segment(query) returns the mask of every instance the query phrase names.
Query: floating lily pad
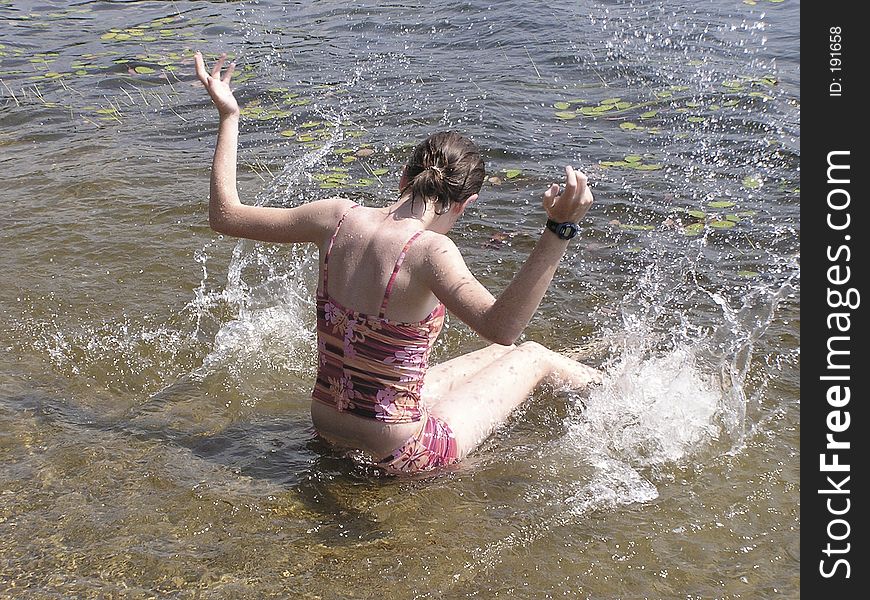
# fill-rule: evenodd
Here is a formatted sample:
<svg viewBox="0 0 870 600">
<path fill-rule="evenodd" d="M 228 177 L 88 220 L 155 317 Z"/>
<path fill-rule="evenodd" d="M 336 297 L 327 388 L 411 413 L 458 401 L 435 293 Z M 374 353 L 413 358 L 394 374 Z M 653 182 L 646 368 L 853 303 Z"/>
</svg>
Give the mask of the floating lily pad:
<svg viewBox="0 0 870 600">
<path fill-rule="evenodd" d="M 760 179 L 750 176 L 748 176 L 743 179 L 742 183 L 745 188 L 750 189 L 756 189 L 761 187 L 762 183 Z"/>
<path fill-rule="evenodd" d="M 619 125 L 620 129 L 627 130 L 634 130 L 639 128 L 639 127 L 636 123 L 630 122 L 624 122 Z"/>
<path fill-rule="evenodd" d="M 741 217 L 751 217 L 757 215 L 756 211 L 752 210 L 748 210 L 744 211 L 741 211 L 735 214 L 738 216 Z"/>
<path fill-rule="evenodd" d="M 647 119 L 655 117 L 658 113 L 658 111 L 656 110 L 651 110 L 640 114 L 640 118 L 643 119 Z"/>
<path fill-rule="evenodd" d="M 624 161 L 603 161 L 599 163 L 599 165 L 606 168 L 609 167 L 623 167 L 630 166 L 631 163 Z"/>
<path fill-rule="evenodd" d="M 134 68 L 134 71 L 139 74 L 151 74 L 155 73 L 155 69 L 145 66 L 138 66 Z"/>
<path fill-rule="evenodd" d="M 629 163 L 639 163 L 642 161 L 643 157 L 640 155 L 628 155 L 625 157 L 625 161 Z"/>
<path fill-rule="evenodd" d="M 633 105 L 631 102 L 623 101 L 614 104 L 615 108 L 618 110 L 626 110 L 632 107 Z"/>
<path fill-rule="evenodd" d="M 578 117 L 577 113 L 573 111 L 561 111 L 555 113 L 555 117 L 562 120 L 568 120 L 573 119 Z"/>
<path fill-rule="evenodd" d="M 375 176 L 381 176 L 385 175 L 389 173 L 389 169 L 385 168 L 376 168 L 378 169 L 374 169 L 370 172 Z"/>
<path fill-rule="evenodd" d="M 707 204 L 708 207 L 713 208 L 729 208 L 735 206 L 735 202 L 724 200 L 720 200 L 718 201 L 712 201 Z"/>
<path fill-rule="evenodd" d="M 347 163 L 353 162 L 357 160 L 356 156 L 351 155 L 347 155 L 342 157 L 342 162 Z"/>
<path fill-rule="evenodd" d="M 504 170 L 505 177 L 508 179 L 513 179 L 520 176 L 521 174 L 521 170 L 517 169 L 506 169 L 508 170 Z"/>
<path fill-rule="evenodd" d="M 689 216 L 698 219 L 702 219 L 700 220 L 706 219 L 706 214 L 704 211 L 696 210 L 687 210 L 686 213 Z"/>
<path fill-rule="evenodd" d="M 706 121 L 706 117 L 696 116 L 692 116 L 687 118 L 688 122 L 693 123 L 701 123 Z"/>
<path fill-rule="evenodd" d="M 704 223 L 693 223 L 683 228 L 684 235 L 689 236 L 696 236 L 700 234 L 704 231 L 705 225 Z"/>
<path fill-rule="evenodd" d="M 608 98 L 600 101 L 599 105 L 612 105 L 617 103 L 621 101 L 621 98 L 617 97 L 613 97 L 615 98 Z"/>
<path fill-rule="evenodd" d="M 709 226 L 714 228 L 721 229 L 728 229 L 733 227 L 737 224 L 733 221 L 725 220 L 714 220 L 709 223 Z"/>
<path fill-rule="evenodd" d="M 296 135 L 296 131 L 291 129 L 287 129 L 289 130 L 284 130 L 280 132 L 280 136 L 281 135 L 285 137 L 293 137 Z"/>
<path fill-rule="evenodd" d="M 741 221 L 741 217 L 735 214 L 728 214 L 724 216 L 725 220 L 731 221 L 737 223 Z"/>
<path fill-rule="evenodd" d="M 660 164 L 645 164 L 629 163 L 632 168 L 643 171 L 649 171 L 660 170 L 664 166 Z"/>
<path fill-rule="evenodd" d="M 554 102 L 553 107 L 559 110 L 565 110 L 570 108 L 570 103 L 568 102 L 563 102 L 559 101 L 561 102 Z"/>
<path fill-rule="evenodd" d="M 737 275 L 741 277 L 748 278 L 754 278 L 759 276 L 759 273 L 754 271 L 748 270 L 742 270 L 737 272 Z"/>
</svg>

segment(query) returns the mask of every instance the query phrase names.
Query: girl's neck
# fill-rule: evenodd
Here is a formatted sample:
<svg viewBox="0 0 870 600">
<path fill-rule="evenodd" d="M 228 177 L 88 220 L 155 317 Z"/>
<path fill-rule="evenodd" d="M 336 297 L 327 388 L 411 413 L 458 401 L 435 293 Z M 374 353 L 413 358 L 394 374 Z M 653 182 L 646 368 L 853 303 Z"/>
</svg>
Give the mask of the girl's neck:
<svg viewBox="0 0 870 600">
<path fill-rule="evenodd" d="M 394 220 L 412 219 L 418 221 L 422 229 L 429 230 L 445 234 L 451 229 L 458 216 L 452 208 L 441 214 L 436 214 L 435 203 L 415 201 L 413 204 L 408 196 L 400 199 L 388 208 L 388 215 Z"/>
</svg>

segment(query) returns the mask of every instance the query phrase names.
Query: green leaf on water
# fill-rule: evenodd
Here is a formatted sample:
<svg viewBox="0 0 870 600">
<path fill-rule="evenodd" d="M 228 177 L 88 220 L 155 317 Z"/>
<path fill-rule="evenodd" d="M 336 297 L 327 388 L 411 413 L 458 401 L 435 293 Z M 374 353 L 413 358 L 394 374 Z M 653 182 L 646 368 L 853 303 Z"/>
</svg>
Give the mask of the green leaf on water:
<svg viewBox="0 0 870 600">
<path fill-rule="evenodd" d="M 570 103 L 561 101 L 559 102 L 554 102 L 553 107 L 559 110 L 566 110 L 570 108 Z"/>
<path fill-rule="evenodd" d="M 342 162 L 344 163 L 348 163 L 356 161 L 356 157 L 352 155 L 347 155 L 342 158 Z"/>
<path fill-rule="evenodd" d="M 692 116 L 687 118 L 688 122 L 693 123 L 701 123 L 706 121 L 706 117 L 696 116 Z"/>
<path fill-rule="evenodd" d="M 632 167 L 642 171 L 649 171 L 660 170 L 663 166 L 660 164 L 643 164 L 629 163 Z"/>
<path fill-rule="evenodd" d="M 704 211 L 696 210 L 687 210 L 686 213 L 689 216 L 698 219 L 702 219 L 700 220 L 706 219 L 706 214 Z"/>
<path fill-rule="evenodd" d="M 656 110 L 651 110 L 640 114 L 640 118 L 643 119 L 647 119 L 655 117 L 658 113 L 658 111 Z"/>
<path fill-rule="evenodd" d="M 629 163 L 639 163 L 641 162 L 643 157 L 640 155 L 627 155 L 624 160 Z"/>
<path fill-rule="evenodd" d="M 281 135 L 285 137 L 293 137 L 296 135 L 296 131 L 291 129 L 287 129 L 280 132 L 280 136 Z"/>
<path fill-rule="evenodd" d="M 614 105 L 620 102 L 622 98 L 616 97 L 612 98 L 608 98 L 603 100 L 598 104 L 602 105 Z"/>
<path fill-rule="evenodd" d="M 315 137 L 311 135 L 301 135 L 296 139 L 301 142 L 310 142 L 315 141 Z"/>
<path fill-rule="evenodd" d="M 581 115 L 588 116 L 595 116 L 601 113 L 596 109 L 599 107 L 586 107 L 582 107 L 579 111 Z"/>
<path fill-rule="evenodd" d="M 742 183 L 745 188 L 750 189 L 755 189 L 760 188 L 762 184 L 761 180 L 752 176 L 748 176 L 743 179 Z"/>
<path fill-rule="evenodd" d="M 756 211 L 752 210 L 748 210 L 744 211 L 741 211 L 735 214 L 738 216 L 741 217 L 751 217 L 757 215 Z"/>
<path fill-rule="evenodd" d="M 733 227 L 737 224 L 735 222 L 726 220 L 716 220 L 710 222 L 708 226 L 719 229 L 728 229 Z"/>
<path fill-rule="evenodd" d="M 735 202 L 724 200 L 720 200 L 718 201 L 714 201 L 708 202 L 707 206 L 711 208 L 727 208 L 735 206 Z"/>
<path fill-rule="evenodd" d="M 634 105 L 630 102 L 623 101 L 619 102 L 618 102 L 614 105 L 616 109 L 621 110 L 626 110 L 632 107 Z"/>
<path fill-rule="evenodd" d="M 684 235 L 689 236 L 696 236 L 703 232 L 705 227 L 704 223 L 693 223 L 683 228 Z"/>
<path fill-rule="evenodd" d="M 372 170 L 372 174 L 376 176 L 381 176 L 385 175 L 389 173 L 389 169 L 385 168 L 378 168 Z"/>
<path fill-rule="evenodd" d="M 631 122 L 624 122 L 619 125 L 620 129 L 627 130 L 633 130 L 638 129 L 639 126 L 635 123 Z"/>
<path fill-rule="evenodd" d="M 741 221 L 742 219 L 738 215 L 734 214 L 726 214 L 725 216 L 725 220 L 731 221 L 737 223 Z"/>
<path fill-rule="evenodd" d="M 737 100 L 729 100 L 722 103 L 723 108 L 724 107 L 732 107 L 738 105 L 739 101 Z"/>
<path fill-rule="evenodd" d="M 568 120 L 576 118 L 578 116 L 576 112 L 572 111 L 561 111 L 555 113 L 555 118 L 563 120 Z"/>
<path fill-rule="evenodd" d="M 621 167 L 630 166 L 631 163 L 624 161 L 602 161 L 598 164 L 602 167 L 608 168 L 609 167 Z"/>
<path fill-rule="evenodd" d="M 742 270 L 737 272 L 737 275 L 741 277 L 748 278 L 754 278 L 759 276 L 759 273 L 754 271 L 748 270 Z"/>
<path fill-rule="evenodd" d="M 156 72 L 153 68 L 145 66 L 138 66 L 134 68 L 134 71 L 139 74 L 152 74 Z"/>
<path fill-rule="evenodd" d="M 520 176 L 522 172 L 518 169 L 508 169 L 504 170 L 505 177 L 508 179 L 513 179 Z"/>
<path fill-rule="evenodd" d="M 659 91 L 655 93 L 656 96 L 660 98 L 671 98 L 674 94 L 670 91 L 665 91 L 667 90 L 663 91 Z"/>
</svg>

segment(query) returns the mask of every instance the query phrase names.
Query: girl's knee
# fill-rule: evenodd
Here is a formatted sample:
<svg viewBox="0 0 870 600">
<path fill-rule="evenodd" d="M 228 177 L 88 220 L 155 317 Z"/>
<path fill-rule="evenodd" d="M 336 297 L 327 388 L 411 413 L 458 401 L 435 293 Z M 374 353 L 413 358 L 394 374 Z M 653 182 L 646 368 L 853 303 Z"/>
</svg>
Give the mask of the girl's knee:
<svg viewBox="0 0 870 600">
<path fill-rule="evenodd" d="M 549 351 L 546 347 L 539 343 L 534 341 L 525 341 L 515 348 L 531 354 L 543 356 L 547 355 Z"/>
</svg>

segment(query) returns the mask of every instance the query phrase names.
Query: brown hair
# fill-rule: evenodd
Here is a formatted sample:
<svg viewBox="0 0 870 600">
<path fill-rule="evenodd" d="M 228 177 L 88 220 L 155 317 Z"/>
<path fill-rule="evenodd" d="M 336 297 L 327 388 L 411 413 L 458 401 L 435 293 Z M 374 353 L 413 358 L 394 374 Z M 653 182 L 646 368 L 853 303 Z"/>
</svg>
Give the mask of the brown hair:
<svg viewBox="0 0 870 600">
<path fill-rule="evenodd" d="M 437 201 L 435 211 L 437 215 L 447 212 L 453 202 L 460 202 L 472 195 L 480 192 L 485 175 L 485 165 L 475 144 L 457 132 L 447 131 L 433 134 L 416 146 L 407 164 L 407 184 L 399 191 L 403 195 L 410 191 L 412 207 L 418 196 L 425 202 L 433 199 Z"/>
</svg>

